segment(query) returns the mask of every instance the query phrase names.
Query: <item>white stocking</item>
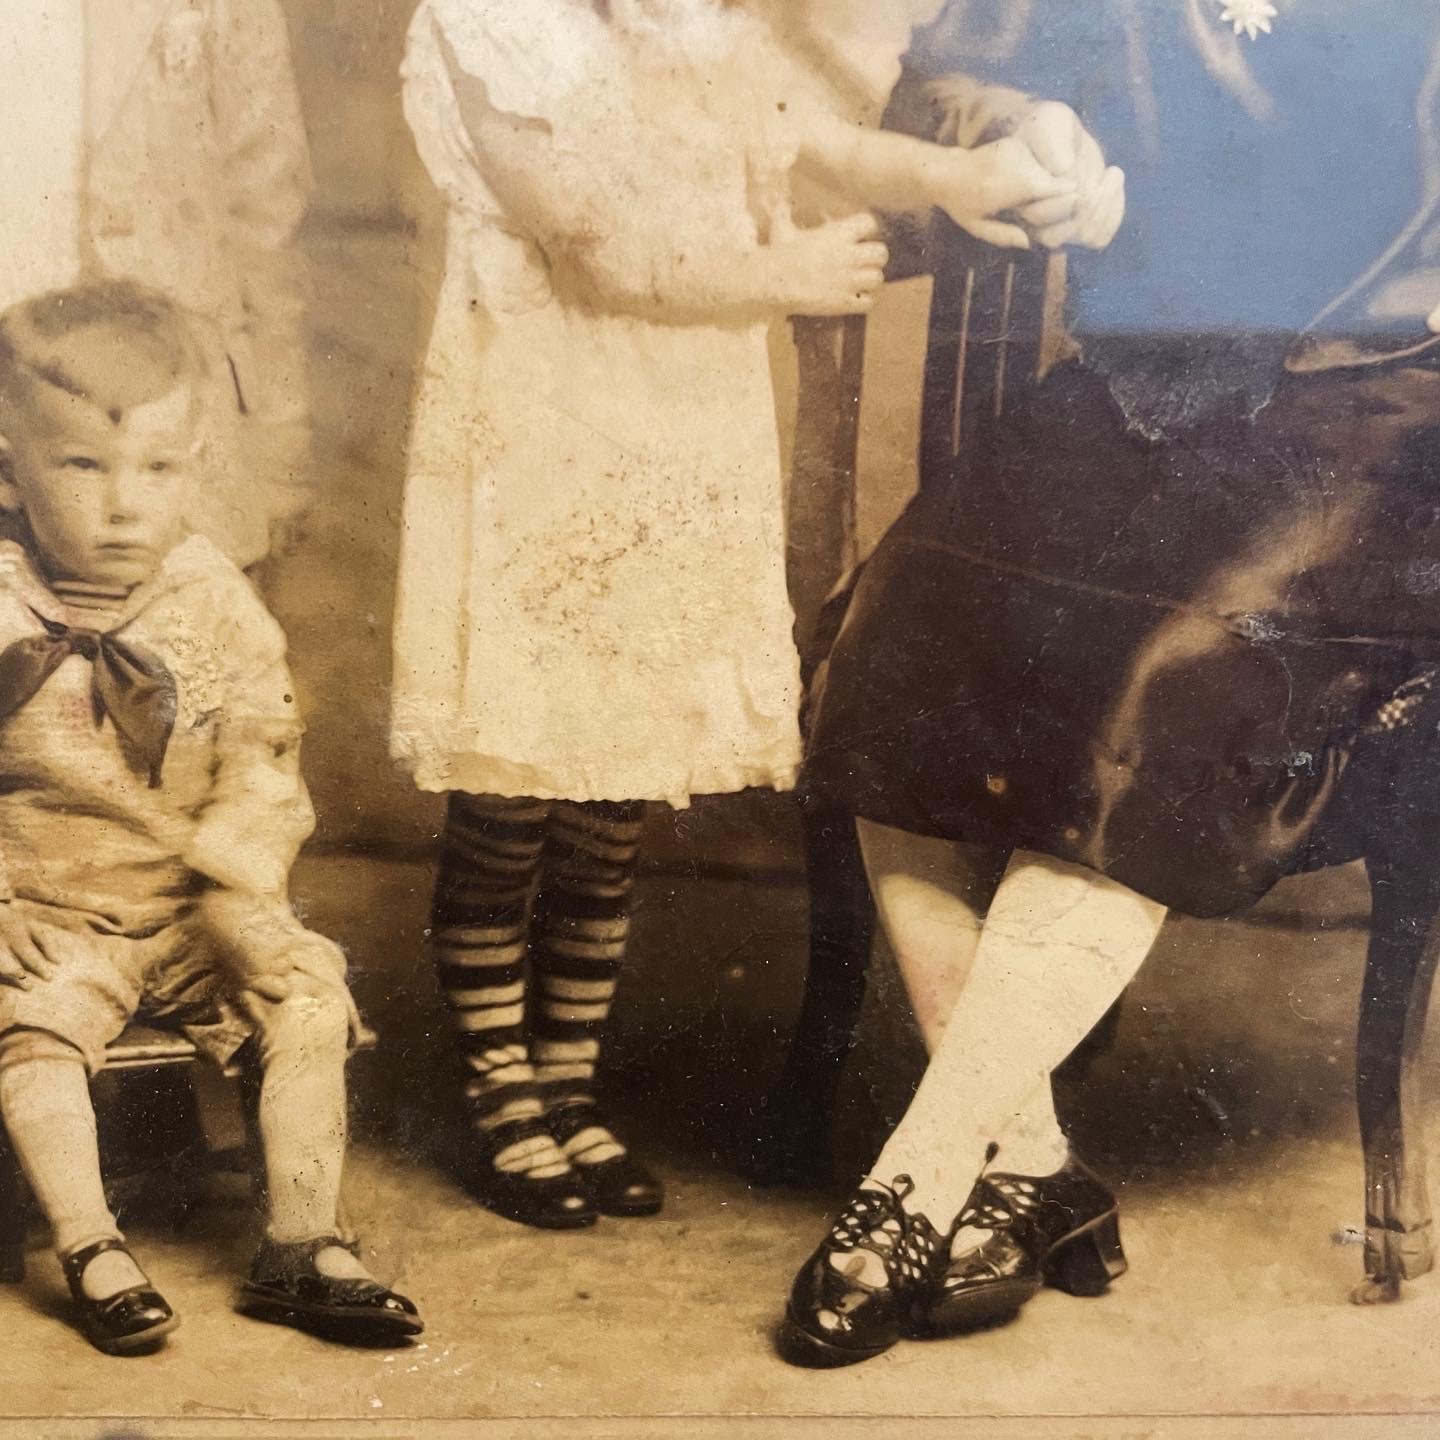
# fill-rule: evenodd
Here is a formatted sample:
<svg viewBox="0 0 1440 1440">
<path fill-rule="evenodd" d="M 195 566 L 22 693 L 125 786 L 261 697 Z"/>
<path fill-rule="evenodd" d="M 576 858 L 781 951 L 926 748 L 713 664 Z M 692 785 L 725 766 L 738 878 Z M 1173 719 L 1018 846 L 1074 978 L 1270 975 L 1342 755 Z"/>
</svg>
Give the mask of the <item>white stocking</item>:
<svg viewBox="0 0 1440 1440">
<path fill-rule="evenodd" d="M 871 889 L 927 1050 L 934 1053 L 964 989 L 978 947 L 985 916 L 1005 870 L 1007 856 L 999 850 L 925 837 L 860 819 L 857 827 Z M 1054 1109 L 1049 1081 L 1033 1090 L 990 1139 L 998 1145 L 997 1167 L 1015 1173 L 1037 1176 L 1051 1174 L 1065 1163 L 1069 1146 Z"/>
<path fill-rule="evenodd" d="M 19 1029 L 0 1036 L 0 1109 L 15 1155 L 51 1228 L 54 1247 L 61 1259 L 102 1240 L 122 1238 L 104 1195 L 95 1120 L 86 1067 L 79 1051 L 47 1032 Z M 81 1285 L 91 1299 L 102 1299 L 145 1282 L 144 1274 L 126 1251 L 109 1251 L 94 1258 L 83 1270 Z"/>
<path fill-rule="evenodd" d="M 121 1238 L 104 1193 L 88 1073 L 78 1050 L 67 1057 L 36 1056 L 0 1066 L 0 1109 L 18 1161 L 51 1228 L 55 1249 L 62 1257 L 101 1240 Z"/>
<path fill-rule="evenodd" d="M 985 915 L 1005 869 L 1006 855 L 985 848 L 921 836 L 861 819 L 856 822 L 867 875 L 881 921 L 909 995 L 918 1028 L 928 1051 L 934 1053 L 967 979 L 978 946 Z"/>
<path fill-rule="evenodd" d="M 991 1142 L 1018 1124 L 1044 1125 L 1035 1096 L 1047 1096 L 1051 1072 L 1062 1063 L 1117 999 L 1145 959 L 1164 920 L 1164 907 L 1093 871 L 1043 855 L 1016 851 L 993 898 L 964 984 L 963 1002 L 956 1006 L 914 1099 L 871 1171 L 874 1178 L 886 1182 L 907 1173 L 916 1186 L 906 1208 L 925 1213 L 943 1229 L 964 1205 Z M 956 901 L 956 914 L 970 908 Z"/>
<path fill-rule="evenodd" d="M 296 992 L 278 1004 L 249 995 L 247 1008 L 256 1024 L 262 1073 L 258 1120 L 264 1156 L 269 1197 L 268 1236 L 278 1242 L 299 1242 L 342 1233 L 340 1194 L 347 1137 L 345 1066 L 350 1029 L 350 1013 L 339 988 L 313 991 L 297 983 Z M 365 1278 L 369 1274 L 354 1256 L 337 1244 L 316 1255 L 316 1266 L 331 1278 Z"/>
</svg>

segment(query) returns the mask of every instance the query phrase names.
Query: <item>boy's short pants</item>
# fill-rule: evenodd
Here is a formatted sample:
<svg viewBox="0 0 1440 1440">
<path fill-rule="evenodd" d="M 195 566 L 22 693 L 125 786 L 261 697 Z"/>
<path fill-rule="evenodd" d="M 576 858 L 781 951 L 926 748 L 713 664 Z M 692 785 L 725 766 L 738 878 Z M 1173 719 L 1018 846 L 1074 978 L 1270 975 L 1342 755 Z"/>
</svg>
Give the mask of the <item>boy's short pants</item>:
<svg viewBox="0 0 1440 1440">
<path fill-rule="evenodd" d="M 51 979 L 34 979 L 28 991 L 0 984 L 0 1035 L 18 1027 L 52 1033 L 80 1050 L 92 1075 L 104 1065 L 106 1048 L 137 1014 L 180 1029 L 205 1056 L 224 1067 L 255 1030 L 255 1025 L 238 1002 L 234 983 L 218 963 L 213 943 L 194 922 L 183 920 L 142 938 L 103 932 L 80 912 L 15 899 L 10 905 L 47 926 L 46 947 L 57 962 L 57 971 Z M 308 931 L 300 933 L 309 954 L 322 962 L 306 967 L 310 987 L 329 988 L 332 969 L 335 998 L 349 1005 L 343 954 L 332 941 Z"/>
</svg>

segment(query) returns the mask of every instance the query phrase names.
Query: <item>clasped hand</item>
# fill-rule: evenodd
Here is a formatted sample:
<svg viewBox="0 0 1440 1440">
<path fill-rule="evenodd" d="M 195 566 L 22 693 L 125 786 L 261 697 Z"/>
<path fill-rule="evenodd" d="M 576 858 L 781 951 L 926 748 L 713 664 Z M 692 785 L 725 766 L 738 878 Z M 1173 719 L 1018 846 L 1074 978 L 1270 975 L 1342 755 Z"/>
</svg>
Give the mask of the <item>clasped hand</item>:
<svg viewBox="0 0 1440 1440">
<path fill-rule="evenodd" d="M 1117 166 L 1107 166 L 1100 146 L 1068 104 L 1018 97 L 1005 107 L 997 106 L 980 135 L 989 139 L 971 148 L 953 151 L 949 173 L 942 179 L 936 201 L 958 225 L 985 242 L 1007 248 L 1028 248 L 1033 240 L 1046 247 L 1079 246 L 1099 250 L 1111 244 L 1125 212 L 1125 176 Z"/>
</svg>

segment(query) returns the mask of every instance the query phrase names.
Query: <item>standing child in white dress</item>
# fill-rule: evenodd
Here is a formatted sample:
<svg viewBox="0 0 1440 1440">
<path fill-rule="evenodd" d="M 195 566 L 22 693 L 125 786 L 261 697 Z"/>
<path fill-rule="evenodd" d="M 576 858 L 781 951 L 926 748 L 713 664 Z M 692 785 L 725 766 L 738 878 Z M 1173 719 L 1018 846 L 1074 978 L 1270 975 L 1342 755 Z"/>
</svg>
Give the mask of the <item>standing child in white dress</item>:
<svg viewBox="0 0 1440 1440">
<path fill-rule="evenodd" d="M 660 1183 L 624 1149 L 595 1104 L 594 1072 L 628 932 L 628 901 L 644 801 L 791 784 L 798 761 L 798 671 L 784 569 L 783 490 L 765 329 L 777 315 L 863 313 L 881 282 L 887 254 L 867 213 L 801 232 L 788 219 L 789 173 L 797 164 L 854 195 L 857 207 L 943 207 L 963 226 L 994 236 L 997 213 L 1065 205 L 1073 184 L 1053 178 L 1018 141 L 962 152 L 859 129 L 792 103 L 763 26 L 712 0 L 426 0 L 413 21 L 405 70 L 407 113 L 428 169 L 450 203 L 447 266 L 419 400 L 407 488 L 397 624 L 393 752 L 422 789 L 451 793 L 433 920 L 440 979 L 461 1031 L 475 1144 L 464 1168 L 477 1197 L 515 1220 L 561 1229 L 660 1209 Z"/>
</svg>

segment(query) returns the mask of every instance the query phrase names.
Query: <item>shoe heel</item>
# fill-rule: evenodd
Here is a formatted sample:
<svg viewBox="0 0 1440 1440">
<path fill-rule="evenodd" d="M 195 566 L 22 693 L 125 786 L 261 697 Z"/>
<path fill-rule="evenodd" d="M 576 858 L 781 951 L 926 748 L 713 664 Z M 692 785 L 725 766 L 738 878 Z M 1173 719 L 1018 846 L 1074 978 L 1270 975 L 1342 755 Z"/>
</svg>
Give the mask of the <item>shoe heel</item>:
<svg viewBox="0 0 1440 1440">
<path fill-rule="evenodd" d="M 1044 1274 L 1046 1284 L 1076 1296 L 1098 1296 L 1107 1290 L 1111 1282 L 1125 1272 L 1128 1266 L 1120 1241 L 1118 1214 L 1112 1212 L 1093 1227 L 1064 1242 L 1052 1250 L 1046 1260 Z"/>
</svg>

